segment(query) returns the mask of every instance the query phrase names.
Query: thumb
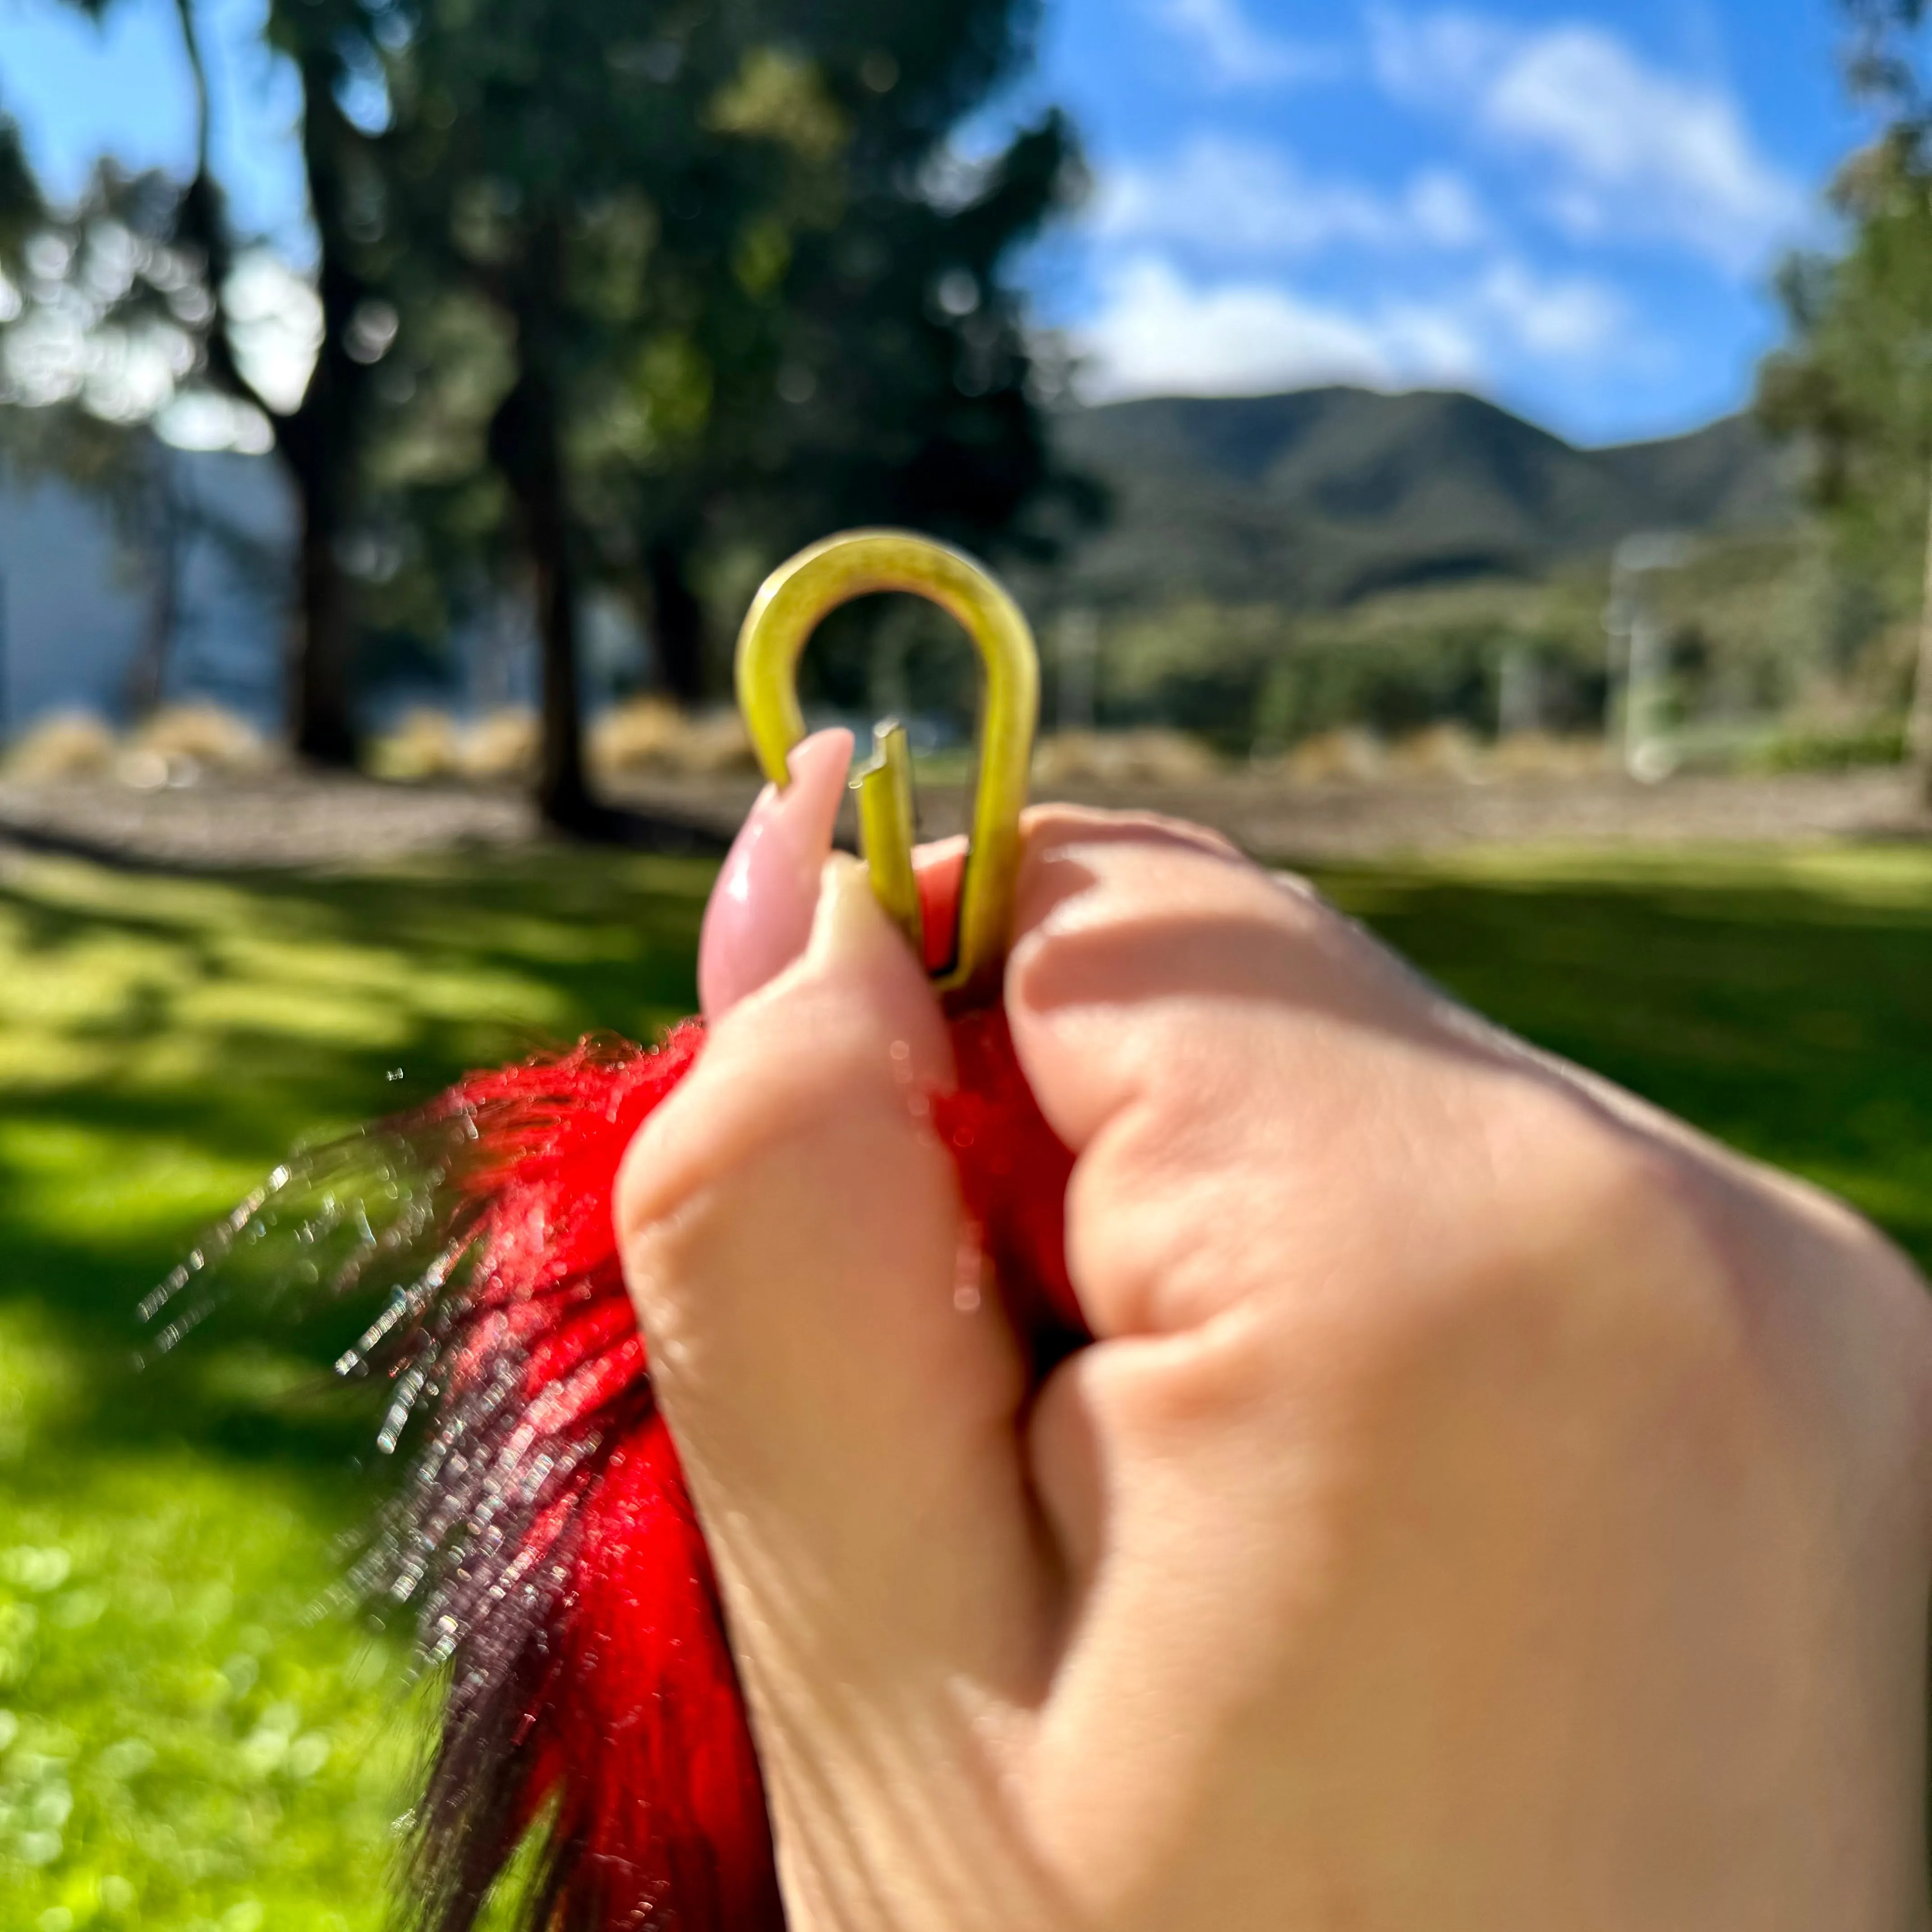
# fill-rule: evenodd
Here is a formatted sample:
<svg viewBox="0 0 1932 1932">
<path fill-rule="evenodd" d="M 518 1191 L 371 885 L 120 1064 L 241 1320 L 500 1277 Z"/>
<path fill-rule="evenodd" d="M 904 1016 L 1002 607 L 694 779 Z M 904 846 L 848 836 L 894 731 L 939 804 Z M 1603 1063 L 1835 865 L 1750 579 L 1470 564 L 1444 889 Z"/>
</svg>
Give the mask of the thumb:
<svg viewBox="0 0 1932 1932">
<path fill-rule="evenodd" d="M 1046 1676 L 1052 1578 L 1038 1546 L 1017 1441 L 1026 1370 L 996 1295 L 980 1293 L 980 1262 L 948 1154 L 929 1126 L 928 1095 L 952 1082 L 945 1022 L 919 964 L 850 859 L 830 859 L 804 954 L 722 1015 L 694 1070 L 638 1134 L 620 1176 L 616 1216 L 627 1280 L 646 1332 L 654 1379 L 713 1556 L 778 1832 L 781 1864 L 851 1839 L 828 1756 L 932 1768 L 936 1754 L 969 1759 L 1039 1695 Z M 907 1823 L 922 1845 L 962 1839 Z M 914 1805 L 920 1780 L 908 1774 L 904 1803 Z"/>
</svg>

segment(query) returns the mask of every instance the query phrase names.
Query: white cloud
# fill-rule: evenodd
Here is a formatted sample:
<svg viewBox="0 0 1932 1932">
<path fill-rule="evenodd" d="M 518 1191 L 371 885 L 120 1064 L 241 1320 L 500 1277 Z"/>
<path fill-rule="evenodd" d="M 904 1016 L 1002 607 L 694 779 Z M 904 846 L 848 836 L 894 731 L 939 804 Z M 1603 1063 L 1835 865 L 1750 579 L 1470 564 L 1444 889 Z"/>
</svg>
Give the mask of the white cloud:
<svg viewBox="0 0 1932 1932">
<path fill-rule="evenodd" d="M 1802 187 L 1760 152 L 1732 95 L 1720 86 L 1671 74 L 1647 63 L 1616 36 L 1598 26 L 1572 22 L 1526 32 L 1474 14 L 1450 11 L 1413 16 L 1383 7 L 1371 14 L 1371 44 L 1376 73 L 1384 88 L 1401 99 L 1472 117 L 1477 130 L 1495 143 L 1555 165 L 1541 199 L 1550 216 L 1576 237 L 1636 234 L 1666 237 L 1692 248 L 1733 274 L 1751 272 L 1804 224 L 1808 202 Z"/>
<path fill-rule="evenodd" d="M 1585 276 L 1540 279 L 1518 260 L 1505 259 L 1491 266 L 1472 292 L 1472 302 L 1508 345 L 1539 360 L 1583 364 L 1596 361 L 1626 339 L 1630 325 L 1626 304 L 1615 290 Z"/>
<path fill-rule="evenodd" d="M 1501 23 L 1457 11 L 1415 17 L 1379 4 L 1372 8 L 1368 16 L 1371 54 L 1376 76 L 1386 90 L 1403 100 L 1447 101 L 1466 96 L 1485 82 L 1525 36 Z"/>
<path fill-rule="evenodd" d="M 1157 22 L 1192 47 L 1213 83 L 1223 88 L 1270 87 L 1334 77 L 1344 64 L 1335 50 L 1292 40 L 1260 28 L 1247 19 L 1238 0 L 1147 0 L 1148 9 Z"/>
<path fill-rule="evenodd" d="M 1305 254 L 1341 244 L 1386 250 L 1415 246 L 1450 250 L 1470 248 L 1484 236 L 1488 226 L 1472 190 L 1460 177 L 1444 169 L 1424 171 L 1398 194 L 1385 196 L 1354 182 L 1317 180 L 1304 175 L 1284 152 L 1266 143 L 1210 134 L 1198 136 L 1168 160 L 1121 165 L 1102 176 L 1092 215 L 1096 231 L 1108 240 L 1185 246 L 1226 256 L 1270 260 Z"/>
<path fill-rule="evenodd" d="M 1540 279 L 1521 263 L 1505 259 L 1438 296 L 1385 296 L 1358 305 L 1315 299 L 1280 281 L 1255 278 L 1192 284 L 1163 258 L 1149 252 L 1126 260 L 1104 278 L 1100 309 L 1076 338 L 1084 360 L 1080 392 L 1090 402 L 1161 394 L 1250 394 L 1337 382 L 1382 388 L 1437 386 L 1484 386 L 1507 363 L 1519 359 L 1572 367 L 1596 367 L 1629 345 L 1628 316 L 1616 293 L 1586 278 Z"/>
<path fill-rule="evenodd" d="M 1419 237 L 1438 248 L 1449 249 L 1472 247 L 1486 238 L 1490 223 L 1470 185 L 1460 176 L 1447 169 L 1427 169 L 1414 178 L 1406 196 L 1407 211 Z"/>
<path fill-rule="evenodd" d="M 1228 394 L 1263 392 L 1328 382 L 1354 382 L 1377 388 L 1420 379 L 1416 363 L 1424 361 L 1432 380 L 1459 380 L 1473 370 L 1474 346 L 1448 332 L 1429 341 L 1399 340 L 1403 332 L 1340 308 L 1310 301 L 1274 283 L 1241 280 L 1197 289 L 1157 257 L 1144 255 L 1124 263 L 1106 279 L 1101 310 L 1079 338 L 1088 363 L 1082 389 L 1091 401 L 1154 394 Z"/>
</svg>

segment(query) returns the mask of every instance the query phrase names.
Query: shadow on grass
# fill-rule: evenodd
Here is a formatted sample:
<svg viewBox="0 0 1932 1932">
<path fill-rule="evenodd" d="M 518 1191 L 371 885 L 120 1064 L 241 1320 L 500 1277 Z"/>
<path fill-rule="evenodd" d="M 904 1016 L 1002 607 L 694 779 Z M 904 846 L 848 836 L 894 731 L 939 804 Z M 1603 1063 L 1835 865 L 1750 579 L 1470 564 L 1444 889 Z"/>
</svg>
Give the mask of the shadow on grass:
<svg viewBox="0 0 1932 1932">
<path fill-rule="evenodd" d="M 1920 852 L 1865 870 L 1864 854 L 1785 868 L 1774 862 L 1668 861 L 1606 879 L 1564 873 L 1337 872 L 1322 881 L 1332 894 L 1460 998 L 1538 1043 L 1606 1076 L 1754 1156 L 1797 1172 L 1847 1197 L 1932 1269 L 1932 856 Z"/>
<path fill-rule="evenodd" d="M 568 850 L 457 861 L 356 877 L 159 879 L 48 861 L 1 887 L 0 1106 L 0 1303 L 32 1310 L 86 1360 L 70 1422 L 100 1444 L 173 1442 L 215 1456 L 340 1472 L 373 1433 L 370 1400 L 326 1385 L 326 1367 L 368 1312 L 297 1294 L 274 1305 L 242 1294 L 180 1353 L 136 1374 L 133 1305 L 218 1214 L 297 1141 L 425 1100 L 459 1072 L 600 1026 L 648 1034 L 688 1010 L 707 864 Z M 1919 1258 L 1932 1264 L 1932 861 L 1912 855 L 1873 878 L 1856 854 L 1840 866 L 1660 862 L 1594 872 L 1583 865 L 1336 872 L 1323 880 L 1337 898 L 1459 994 L 1534 1040 L 1622 1082 L 1750 1153 L 1802 1172 L 1850 1196 Z"/>
<path fill-rule="evenodd" d="M 460 1072 L 607 1028 L 646 1036 L 692 1009 L 696 928 L 712 868 L 705 862 L 565 850 L 342 877 L 155 878 L 48 861 L 0 884 L 0 1304 L 35 1317 L 85 1364 L 62 1424 L 99 1450 L 148 1443 L 339 1472 L 369 1443 L 376 1394 L 344 1390 L 327 1366 L 367 1318 L 368 1309 L 297 1293 L 271 1300 L 240 1281 L 215 1319 L 180 1351 L 137 1371 L 135 1305 L 216 1216 L 298 1142 L 344 1132 L 377 1115 L 422 1103 Z"/>
</svg>

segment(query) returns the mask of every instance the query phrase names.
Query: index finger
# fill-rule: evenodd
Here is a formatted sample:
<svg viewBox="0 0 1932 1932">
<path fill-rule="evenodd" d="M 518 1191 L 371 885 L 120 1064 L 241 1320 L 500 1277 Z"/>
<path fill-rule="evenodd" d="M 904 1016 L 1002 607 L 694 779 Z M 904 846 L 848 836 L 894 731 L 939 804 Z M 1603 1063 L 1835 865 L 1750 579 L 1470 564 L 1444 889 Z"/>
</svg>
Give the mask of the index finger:
<svg viewBox="0 0 1932 1932">
<path fill-rule="evenodd" d="M 1088 1318 L 1099 1334 L 1183 1325 L 1252 1286 L 1244 1273 L 1286 1251 L 1322 1257 L 1324 1233 L 1358 1243 L 1377 1198 L 1402 1193 L 1405 1161 L 1425 1125 L 1417 1110 L 1459 1106 L 1458 1084 L 1417 1078 L 1426 1063 L 1503 1068 L 1508 1058 L 1483 1028 L 1300 881 L 1263 871 L 1211 832 L 1158 818 L 1052 806 L 1030 813 L 1004 998 L 1019 1060 L 1046 1116 L 1078 1158 L 1069 1201 L 1069 1257 Z"/>
</svg>

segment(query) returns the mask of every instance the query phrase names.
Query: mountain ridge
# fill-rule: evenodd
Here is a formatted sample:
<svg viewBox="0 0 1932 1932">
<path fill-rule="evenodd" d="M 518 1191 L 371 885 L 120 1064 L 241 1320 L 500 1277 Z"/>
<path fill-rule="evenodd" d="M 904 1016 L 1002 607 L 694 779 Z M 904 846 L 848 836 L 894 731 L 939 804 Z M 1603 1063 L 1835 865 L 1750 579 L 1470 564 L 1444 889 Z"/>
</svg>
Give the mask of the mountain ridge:
<svg viewBox="0 0 1932 1932">
<path fill-rule="evenodd" d="M 1060 460 L 1097 476 L 1115 499 L 1113 525 L 1079 538 L 1054 566 L 1015 566 L 1010 574 L 1023 602 L 1042 616 L 1073 606 L 1155 612 L 1185 602 L 1336 610 L 1382 592 L 1478 578 L 1531 580 L 1606 554 L 1623 536 L 1664 526 L 1708 535 L 1775 526 L 1800 514 L 1794 470 L 1745 417 L 1732 416 L 1682 436 L 1585 451 L 1478 398 L 1451 390 L 1391 394 L 1336 387 L 1252 398 L 1148 398 L 1056 413 L 1050 428 Z M 0 475 L 0 735 L 46 711 L 76 704 L 116 712 L 142 619 L 136 586 L 99 506 L 51 480 L 36 486 Z M 173 690 L 211 691 L 267 722 L 277 710 L 283 618 L 273 597 L 238 574 L 222 547 L 196 537 L 184 559 Z M 214 518 L 243 528 L 272 561 L 292 543 L 294 514 L 274 458 L 184 452 L 175 456 L 185 495 Z"/>
<path fill-rule="evenodd" d="M 1660 528 L 1711 536 L 1789 524 L 1801 514 L 1793 458 L 1773 448 L 1750 417 L 1732 415 L 1681 436 L 1583 449 L 1481 398 L 1453 389 L 1383 393 L 1338 386 L 1249 398 L 1155 398 L 1073 409 L 1055 416 L 1052 440 L 1061 461 L 1096 478 L 1113 499 L 1112 524 L 1075 543 L 1053 577 L 1054 601 L 1109 605 L 1197 601 L 1336 608 L 1382 590 L 1478 577 L 1540 578 L 1563 564 L 1608 554 L 1624 536 Z"/>
</svg>

